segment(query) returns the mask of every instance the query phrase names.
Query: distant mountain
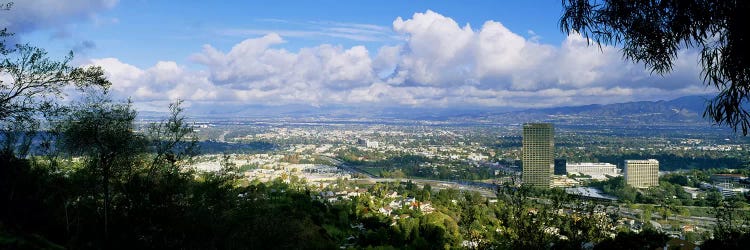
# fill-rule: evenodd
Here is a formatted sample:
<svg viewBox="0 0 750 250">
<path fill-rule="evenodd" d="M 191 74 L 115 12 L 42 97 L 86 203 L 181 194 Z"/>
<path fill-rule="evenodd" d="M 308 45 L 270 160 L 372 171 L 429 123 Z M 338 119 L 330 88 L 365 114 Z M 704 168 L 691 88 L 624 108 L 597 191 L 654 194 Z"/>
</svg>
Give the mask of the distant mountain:
<svg viewBox="0 0 750 250">
<path fill-rule="evenodd" d="M 391 119 L 404 120 L 444 120 L 459 115 L 468 115 L 472 116 L 490 111 L 499 112 L 507 112 L 518 109 L 507 108 L 466 107 L 450 108 L 416 107 L 393 107 L 329 105 L 325 106 L 295 105 L 266 106 L 260 105 L 242 105 L 238 106 L 207 104 L 195 104 L 186 109 L 189 117 L 200 119 L 299 119 L 307 120 L 314 119 L 334 119 L 349 120 L 368 119 L 387 120 Z M 159 115 L 155 113 L 146 113 L 152 116 Z"/>
<path fill-rule="evenodd" d="M 576 114 L 599 115 L 619 116 L 645 114 L 659 114 L 670 117 L 674 115 L 685 117 L 694 117 L 702 114 L 709 96 L 687 96 L 668 101 L 643 101 L 600 105 L 598 104 L 581 106 L 540 109 L 535 111 L 538 112 L 553 114 Z M 528 112 L 529 110 L 523 111 Z"/>
<path fill-rule="evenodd" d="M 558 123 L 597 124 L 619 124 L 623 125 L 634 124 L 678 124 L 682 123 L 707 122 L 702 116 L 710 96 L 686 96 L 667 101 L 643 101 L 609 104 L 597 104 L 580 106 L 532 109 L 501 114 L 504 116 L 519 121 L 548 121 Z"/>
<path fill-rule="evenodd" d="M 275 119 L 302 121 L 349 120 L 363 121 L 367 120 L 392 121 L 398 120 L 407 121 L 439 121 L 457 123 L 477 123 L 516 124 L 528 122 L 552 122 L 558 124 L 632 125 L 643 124 L 665 124 L 710 123 L 701 116 L 711 96 L 685 96 L 673 100 L 643 101 L 609 104 L 594 104 L 590 105 L 521 110 L 509 108 L 468 107 L 445 108 L 415 107 L 379 107 L 330 105 L 321 107 L 305 105 L 285 105 L 279 106 L 194 104 L 186 109 L 188 116 L 194 119 L 225 120 L 242 120 Z M 142 118 L 158 118 L 165 117 L 166 113 L 152 112 L 143 112 L 138 115 Z"/>
</svg>

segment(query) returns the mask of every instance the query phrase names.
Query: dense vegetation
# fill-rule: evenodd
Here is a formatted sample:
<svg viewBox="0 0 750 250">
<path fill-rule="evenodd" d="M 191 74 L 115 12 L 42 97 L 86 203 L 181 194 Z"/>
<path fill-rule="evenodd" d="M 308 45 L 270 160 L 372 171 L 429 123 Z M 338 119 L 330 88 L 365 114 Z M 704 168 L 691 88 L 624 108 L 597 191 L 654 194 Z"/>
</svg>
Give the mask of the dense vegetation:
<svg viewBox="0 0 750 250">
<path fill-rule="evenodd" d="M 747 164 L 747 160 L 743 158 L 711 155 L 707 154 L 699 155 L 679 155 L 672 153 L 651 154 L 635 153 L 630 153 L 626 154 L 619 154 L 597 155 L 595 156 L 599 161 L 622 165 L 626 159 L 655 159 L 659 161 L 659 169 L 663 171 L 668 171 L 684 169 L 699 169 L 722 168 L 742 168 Z"/>
<path fill-rule="evenodd" d="M 465 161 L 453 160 L 435 160 L 424 156 L 407 154 L 400 155 L 396 155 L 375 160 L 367 160 L 368 153 L 357 150 L 353 148 L 345 152 L 339 153 L 340 158 L 346 163 L 368 172 L 374 175 L 387 178 L 402 178 L 406 177 L 415 178 L 423 178 L 449 180 L 482 180 L 494 177 L 493 170 L 485 166 L 478 166 Z"/>
<path fill-rule="evenodd" d="M 607 239 L 605 226 L 612 223 L 609 218 L 599 217 L 593 206 L 578 212 L 580 219 L 556 212 L 567 197 L 559 193 L 554 204 L 538 203 L 528 197 L 526 189 L 506 188 L 498 202 L 493 203 L 478 194 L 449 189 L 434 191 L 429 187 L 420 188 L 410 183 L 374 185 L 365 194 L 348 201 L 330 202 L 319 199 L 305 186 L 297 182 L 284 183 L 281 179 L 271 183 L 239 184 L 230 164 L 220 173 L 197 173 L 189 171 L 176 171 L 163 162 L 149 178 L 149 169 L 142 162 L 110 179 L 110 204 L 108 222 L 104 221 L 106 210 L 100 175 L 91 165 L 19 159 L 3 155 L 1 192 L 5 206 L 1 217 L 0 242 L 5 248 L 48 248 L 95 249 L 104 247 L 130 249 L 244 249 L 248 248 L 329 249 L 339 246 L 360 247 L 377 246 L 422 249 L 460 248 L 465 239 L 476 243 L 476 247 L 494 247 L 505 248 L 558 246 L 562 248 L 575 248 L 584 242 Z M 394 190 L 404 197 L 415 197 L 417 202 L 432 202 L 437 210 L 429 214 L 405 205 L 386 215 L 376 212 L 378 208 L 398 198 L 387 198 Z M 549 233 L 550 228 L 558 228 L 565 239 Z"/>
<path fill-rule="evenodd" d="M 199 174 L 162 168 L 157 169 L 153 177 L 149 179 L 146 168 L 134 168 L 131 175 L 112 181 L 109 215 L 105 226 L 102 190 L 100 186 L 101 178 L 88 168 L 72 169 L 61 169 L 53 164 L 14 159 L 4 156 L 2 164 L 2 185 L 1 190 L 4 206 L 0 227 L 0 244 L 3 248 L 34 249 L 94 249 L 107 248 L 130 249 L 216 249 L 259 248 L 331 248 L 336 245 L 326 237 L 320 225 L 335 218 L 336 212 L 299 192 L 278 192 L 290 188 L 284 184 L 256 185 L 239 188 L 229 173 L 209 174 Z"/>
</svg>

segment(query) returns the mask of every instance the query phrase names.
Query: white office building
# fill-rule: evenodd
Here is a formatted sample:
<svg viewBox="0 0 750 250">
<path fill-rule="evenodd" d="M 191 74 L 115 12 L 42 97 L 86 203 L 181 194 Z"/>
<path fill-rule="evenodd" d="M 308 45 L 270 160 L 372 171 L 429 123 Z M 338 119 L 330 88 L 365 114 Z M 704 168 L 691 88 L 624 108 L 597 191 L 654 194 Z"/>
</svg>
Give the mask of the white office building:
<svg viewBox="0 0 750 250">
<path fill-rule="evenodd" d="M 616 165 L 608 163 L 566 163 L 566 172 L 569 174 L 581 174 L 591 176 L 592 179 L 599 180 L 603 180 L 607 179 L 611 177 L 621 176 L 622 174 L 620 169 Z"/>
<path fill-rule="evenodd" d="M 645 188 L 659 185 L 658 180 L 659 162 L 654 159 L 650 159 L 646 160 L 625 160 L 625 180 L 628 185 L 638 188 Z"/>
</svg>

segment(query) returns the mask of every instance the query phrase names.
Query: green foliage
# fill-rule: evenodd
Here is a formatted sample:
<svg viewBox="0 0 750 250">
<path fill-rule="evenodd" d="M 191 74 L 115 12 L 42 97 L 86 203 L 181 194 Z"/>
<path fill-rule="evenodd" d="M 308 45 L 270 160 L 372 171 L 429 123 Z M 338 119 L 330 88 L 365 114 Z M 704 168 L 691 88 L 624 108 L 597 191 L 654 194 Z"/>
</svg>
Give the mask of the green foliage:
<svg viewBox="0 0 750 250">
<path fill-rule="evenodd" d="M 61 250 L 66 249 L 59 245 L 53 243 L 41 236 L 37 234 L 27 235 L 14 235 L 3 231 L 0 224 L 0 246 L 6 247 L 10 249 L 38 249 Z"/>
<path fill-rule="evenodd" d="M 6 47 L 5 38 L 14 35 L 3 28 L 0 33 L 0 74 L 9 78 L 0 82 L 0 138 L 2 142 L 0 150 L 5 154 L 13 154 L 17 157 L 24 158 L 30 153 L 32 141 L 36 139 L 45 139 L 43 149 L 49 149 L 50 141 L 45 138 L 45 134 L 36 132 L 42 124 L 42 118 L 50 122 L 55 122 L 57 117 L 68 110 L 62 105 L 58 104 L 57 99 L 66 96 L 64 89 L 68 86 L 75 86 L 79 90 L 107 89 L 111 84 L 104 76 L 103 70 L 99 67 L 74 67 L 69 65 L 73 57 L 72 52 L 66 57 L 61 60 L 54 60 L 48 57 L 44 49 L 25 44 L 17 44 L 10 48 Z M 0 11 L 8 11 L 13 6 L 12 2 L 0 4 Z"/>
<path fill-rule="evenodd" d="M 541 190 L 526 186 L 517 187 L 509 186 L 504 186 L 500 188 L 498 197 L 499 201 L 495 209 L 495 214 L 503 223 L 499 228 L 501 237 L 494 243 L 501 248 L 510 249 L 545 249 L 549 248 L 572 249 L 578 249 L 588 242 L 596 243 L 610 237 L 616 216 L 605 211 L 603 207 L 592 201 L 582 202 L 567 194 L 562 189 Z"/>
<path fill-rule="evenodd" d="M 70 85 L 75 85 L 79 89 L 106 88 L 111 84 L 103 77 L 104 73 L 100 67 L 79 68 L 70 66 L 72 54 L 61 61 L 56 61 L 49 58 L 45 50 L 25 44 L 17 45 L 12 49 L 6 49 L 4 43 L 0 49 L 2 58 L 0 62 L 0 74 L 6 75 L 11 79 L 7 81 L 0 81 L 0 136 L 3 140 L 2 150 L 8 153 L 13 153 L 20 157 L 24 157 L 28 154 L 32 139 L 37 135 L 37 130 L 41 123 L 39 118 L 53 118 L 67 110 L 57 103 L 56 99 L 64 96 L 63 88 Z M 0 36 L 6 36 L 4 30 Z"/>
<path fill-rule="evenodd" d="M 476 180 L 487 179 L 494 177 L 494 173 L 490 168 L 483 166 L 473 166 L 461 161 L 439 161 L 418 155 L 410 155 L 410 154 L 390 156 L 380 160 L 358 160 L 360 154 L 366 157 L 366 154 L 355 149 L 352 149 L 345 152 L 339 153 L 339 157 L 348 164 L 359 168 L 367 172 L 386 178 L 400 178 L 409 177 L 450 180 Z"/>
<path fill-rule="evenodd" d="M 153 176 L 159 166 L 166 166 L 172 171 L 180 171 L 179 166 L 189 160 L 198 153 L 198 144 L 193 136 L 193 128 L 186 123 L 181 105 L 182 101 L 178 100 L 169 105 L 170 115 L 166 122 L 162 122 L 149 124 L 146 136 L 148 140 L 150 150 L 154 155 L 149 167 L 149 177 Z"/>
<path fill-rule="evenodd" d="M 662 233 L 650 230 L 645 230 L 639 233 L 627 232 L 621 232 L 613 239 L 607 239 L 596 245 L 594 249 L 607 249 L 605 250 L 614 249 L 644 249 L 642 250 L 660 249 L 664 247 L 668 239 L 668 236 Z"/>
<path fill-rule="evenodd" d="M 0 154 L 0 201 L 3 205 L 0 209 L 0 248 L 32 248 L 52 246 L 56 244 L 47 244 L 50 240 L 54 242 L 60 238 L 55 236 L 64 231 L 64 227 L 47 222 L 58 220 L 59 210 L 64 201 L 61 197 L 65 196 L 72 191 L 60 184 L 64 180 L 58 175 L 53 174 L 50 169 L 32 167 L 32 163 L 28 160 L 15 158 L 12 154 Z M 47 206 L 52 203 L 59 204 L 53 209 Z"/>
<path fill-rule="evenodd" d="M 703 152 L 697 155 L 678 155 L 674 153 L 617 153 L 613 152 L 608 154 L 595 154 L 594 156 L 598 161 L 602 162 L 621 163 L 628 159 L 657 159 L 660 163 L 659 170 L 696 169 L 725 168 L 737 168 L 742 166 L 746 163 L 745 154 L 738 157 L 732 157 L 726 153 L 714 154 Z"/>
<path fill-rule="evenodd" d="M 712 213 L 716 216 L 717 222 L 713 231 L 713 237 L 702 244 L 700 249 L 744 249 L 750 242 L 750 214 L 744 208 L 744 202 L 737 198 L 732 197 L 725 200 L 720 200 L 712 202 L 714 206 Z"/>
<path fill-rule="evenodd" d="M 104 102 L 87 104 L 72 114 L 70 119 L 62 125 L 65 132 L 61 140 L 71 153 L 80 154 L 86 159 L 82 168 L 67 166 L 63 168 L 54 167 L 46 161 L 33 161 L 17 158 L 12 155 L 2 154 L 2 182 L 0 188 L 4 204 L 8 204 L 0 221 L 3 229 L 2 248 L 30 246 L 30 239 L 45 239 L 51 243 L 43 248 L 59 245 L 74 249 L 118 248 L 129 249 L 170 249 L 177 248 L 208 249 L 257 248 L 326 249 L 335 247 L 334 234 L 327 233 L 322 225 L 333 225 L 337 228 L 347 229 L 349 225 L 347 220 L 342 221 L 337 212 L 344 210 L 310 199 L 310 194 L 297 191 L 280 182 L 239 187 L 235 167 L 224 163 L 225 169 L 216 173 L 197 173 L 181 168 L 186 161 L 179 160 L 181 155 L 189 156 L 180 145 L 189 127 L 185 124 L 178 124 L 180 108 L 174 108 L 172 118 L 155 126 L 144 136 L 134 133 L 132 121 L 135 116 L 128 104 L 117 104 Z M 108 176 L 104 175 L 108 167 L 111 171 Z"/>
<path fill-rule="evenodd" d="M 8 80 L 0 81 L 0 136 L 3 140 L 2 151 L 24 158 L 29 152 L 29 148 L 33 137 L 37 134 L 37 130 L 41 124 L 39 118 L 46 118 L 55 117 L 66 110 L 58 104 L 56 99 L 65 96 L 63 89 L 67 86 L 74 85 L 80 90 L 93 87 L 107 89 L 111 83 L 104 76 L 103 70 L 98 67 L 79 68 L 68 65 L 72 59 L 72 52 L 66 57 L 59 61 L 48 58 L 46 50 L 26 44 L 18 44 L 11 48 L 7 47 L 4 39 L 13 35 L 4 28 L 0 30 L 0 75 L 7 76 Z M 12 6 L 12 2 L 0 4 L 0 11 L 8 11 Z"/>
<path fill-rule="evenodd" d="M 695 184 L 688 176 L 681 174 L 672 174 L 661 177 L 661 179 L 665 180 L 670 183 L 682 186 L 686 186 L 691 187 L 695 186 Z"/>
<path fill-rule="evenodd" d="M 605 181 L 595 182 L 590 183 L 589 186 L 598 188 L 604 192 L 604 193 L 612 195 L 625 202 L 632 203 L 639 201 L 637 196 L 639 193 L 637 189 L 627 185 L 625 182 L 624 177 L 615 177 L 609 179 Z"/>
<path fill-rule="evenodd" d="M 200 148 L 201 153 L 206 154 L 238 153 L 261 153 L 270 151 L 278 147 L 276 145 L 271 143 L 259 141 L 255 141 L 238 143 L 234 143 L 211 141 L 199 141 L 198 144 Z"/>
<path fill-rule="evenodd" d="M 74 155 L 93 155 L 102 160 L 112 161 L 121 156 L 130 156 L 136 154 L 136 151 L 144 146 L 144 138 L 134 133 L 135 128 L 133 122 L 136 116 L 136 112 L 131 107 L 130 103 L 124 104 L 113 103 L 101 97 L 93 97 L 97 99 L 86 103 L 72 111 L 68 118 L 60 125 L 63 133 L 60 139 L 60 145 Z"/>
<path fill-rule="evenodd" d="M 11 80 L 0 82 L 0 121 L 17 120 L 30 120 L 38 112 L 48 111 L 55 103 L 55 97 L 61 97 L 63 94 L 62 90 L 65 86 L 74 85 L 80 89 L 93 86 L 108 87 L 111 83 L 105 79 L 103 70 L 99 67 L 77 68 L 68 65 L 72 58 L 72 53 L 61 61 L 56 61 L 48 58 L 45 50 L 26 44 L 18 44 L 15 48 L 2 53 L 3 58 L 0 62 L 0 72 L 9 76 Z"/>
</svg>

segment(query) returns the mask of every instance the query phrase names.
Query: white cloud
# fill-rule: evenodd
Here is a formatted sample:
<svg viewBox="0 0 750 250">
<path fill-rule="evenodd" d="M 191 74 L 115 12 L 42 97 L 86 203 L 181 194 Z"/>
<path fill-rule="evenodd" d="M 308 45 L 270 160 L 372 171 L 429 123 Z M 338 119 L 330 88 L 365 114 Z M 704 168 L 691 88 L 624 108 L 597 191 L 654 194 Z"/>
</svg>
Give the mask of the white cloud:
<svg viewBox="0 0 750 250">
<path fill-rule="evenodd" d="M 209 81 L 206 73 L 199 71 L 189 71 L 185 70 L 175 62 L 167 61 L 158 62 L 153 66 L 144 70 L 120 61 L 114 58 L 91 59 L 88 65 L 101 66 L 106 72 L 108 78 L 112 83 L 111 89 L 116 98 L 131 98 L 137 102 L 166 101 L 178 99 L 182 99 L 198 101 L 218 99 L 220 94 L 223 90 L 219 89 Z"/>
<path fill-rule="evenodd" d="M 425 11 L 406 19 L 399 17 L 393 23 L 393 31 L 403 38 L 401 43 L 383 46 L 374 54 L 363 46 L 345 47 L 326 44 L 289 51 L 278 47 L 286 42 L 280 34 L 272 33 L 242 41 L 226 51 L 208 45 L 191 57 L 192 61 L 206 68 L 202 70 L 189 69 L 174 62 L 159 62 L 147 69 L 141 69 L 112 58 L 98 59 L 90 63 L 105 67 L 113 82 L 113 90 L 123 96 L 132 96 L 137 101 L 159 101 L 180 98 L 190 101 L 272 105 L 291 104 L 320 105 L 338 104 L 353 105 L 468 106 L 540 107 L 662 99 L 709 92 L 700 82 L 696 51 L 683 51 L 675 65 L 674 73 L 665 77 L 650 74 L 642 65 L 623 61 L 618 48 L 590 46 L 580 35 L 570 35 L 560 45 L 542 44 L 536 39 L 527 39 L 496 21 L 487 21 L 477 30 L 468 24 L 460 25 L 452 19 L 431 11 Z M 372 27 L 339 25 L 339 33 L 351 29 L 364 29 L 382 33 L 377 26 Z"/>
<path fill-rule="evenodd" d="M 500 22 L 487 21 L 476 31 L 467 24 L 462 27 L 451 19 L 431 11 L 417 13 L 410 19 L 397 18 L 394 22 L 394 31 L 408 37 L 397 60 L 394 75 L 386 81 L 394 85 L 438 86 L 450 89 L 471 86 L 481 89 L 510 92 L 493 93 L 496 99 L 531 90 L 537 96 L 547 92 L 561 94 L 550 90 L 557 89 L 584 93 L 593 89 L 616 90 L 630 90 L 616 92 L 625 99 L 638 99 L 639 89 L 656 89 L 676 92 L 702 85 L 699 76 L 695 52 L 683 51 L 675 65 L 674 73 L 664 77 L 650 74 L 642 65 L 623 60 L 617 48 L 591 45 L 578 34 L 569 35 L 559 46 L 538 43 L 536 39 L 529 40 L 511 31 Z M 499 102 L 495 105 L 537 105 L 528 99 L 519 103 Z M 597 102 L 612 102 L 612 98 L 602 98 Z M 471 103 L 471 92 L 467 92 L 466 100 Z"/>
<path fill-rule="evenodd" d="M 461 28 L 454 20 L 431 11 L 423 13 L 415 13 L 412 19 L 404 20 L 400 17 L 393 22 L 394 31 L 407 36 L 406 46 L 407 51 L 402 55 L 397 74 L 407 76 L 404 80 L 408 83 L 424 85 L 436 85 L 454 83 L 472 77 L 469 71 L 472 55 L 474 32 L 468 24 Z"/>
<path fill-rule="evenodd" d="M 290 92 L 299 91 L 311 94 L 311 90 L 338 89 L 349 89 L 356 86 L 369 85 L 374 79 L 372 63 L 368 50 L 362 46 L 357 46 L 347 49 L 337 46 L 324 44 L 316 47 L 301 49 L 298 53 L 289 52 L 285 50 L 272 48 L 271 46 L 285 42 L 278 34 L 270 34 L 260 38 L 248 39 L 236 45 L 227 53 L 222 52 L 209 45 L 204 46 L 203 52 L 193 55 L 193 60 L 208 67 L 211 74 L 210 78 L 214 83 L 236 89 L 255 90 L 283 89 Z M 301 96 L 291 95 L 297 98 Z"/>
</svg>

